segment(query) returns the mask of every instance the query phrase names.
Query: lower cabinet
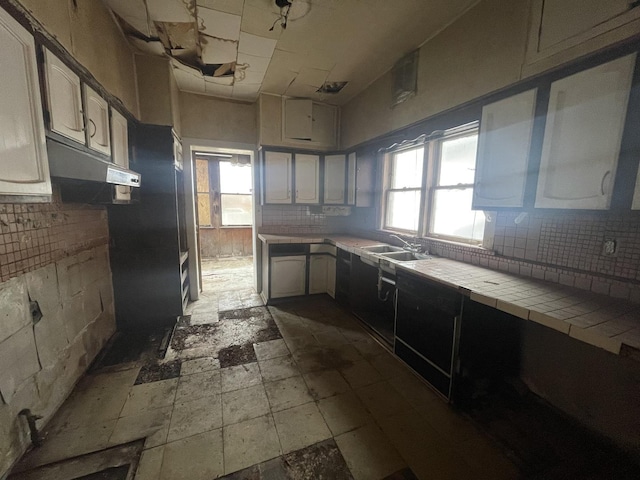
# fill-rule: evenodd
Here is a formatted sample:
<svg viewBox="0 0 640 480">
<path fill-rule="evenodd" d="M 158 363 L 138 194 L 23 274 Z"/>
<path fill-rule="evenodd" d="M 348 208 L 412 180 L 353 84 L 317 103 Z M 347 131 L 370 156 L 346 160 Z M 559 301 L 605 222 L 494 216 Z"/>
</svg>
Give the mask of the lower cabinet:
<svg viewBox="0 0 640 480">
<path fill-rule="evenodd" d="M 306 255 L 291 256 L 273 257 L 270 260 L 270 273 L 271 277 L 270 290 L 270 298 L 279 298 L 305 295 L 306 285 Z"/>
<path fill-rule="evenodd" d="M 311 255 L 309 263 L 309 294 L 316 294 L 327 293 L 335 299 L 335 258 L 330 255 Z"/>
</svg>

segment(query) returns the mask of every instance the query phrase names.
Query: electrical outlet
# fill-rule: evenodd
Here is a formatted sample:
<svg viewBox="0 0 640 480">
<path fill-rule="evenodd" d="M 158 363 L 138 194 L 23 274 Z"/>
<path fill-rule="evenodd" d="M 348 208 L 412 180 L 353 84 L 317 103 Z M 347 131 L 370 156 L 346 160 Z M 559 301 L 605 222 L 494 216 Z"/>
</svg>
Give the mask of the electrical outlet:
<svg viewBox="0 0 640 480">
<path fill-rule="evenodd" d="M 613 256 L 616 254 L 618 245 L 616 240 L 612 238 L 605 238 L 603 244 L 602 250 L 602 254 L 605 256 Z"/>
</svg>

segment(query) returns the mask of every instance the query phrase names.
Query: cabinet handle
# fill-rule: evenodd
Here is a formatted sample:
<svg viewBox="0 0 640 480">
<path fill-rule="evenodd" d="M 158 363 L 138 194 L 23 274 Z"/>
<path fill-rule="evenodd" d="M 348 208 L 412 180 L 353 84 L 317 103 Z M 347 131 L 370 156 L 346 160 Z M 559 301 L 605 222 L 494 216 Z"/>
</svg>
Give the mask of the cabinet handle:
<svg viewBox="0 0 640 480">
<path fill-rule="evenodd" d="M 606 171 L 602 178 L 601 183 L 601 194 L 604 195 L 605 195 L 604 186 L 605 181 L 607 177 L 611 174 L 611 170 L 607 170 L 609 171 Z"/>
<path fill-rule="evenodd" d="M 93 120 L 91 119 L 89 119 L 89 122 L 92 127 L 93 125 L 93 133 L 90 133 L 90 138 L 93 138 L 97 132 L 97 127 Z"/>
</svg>

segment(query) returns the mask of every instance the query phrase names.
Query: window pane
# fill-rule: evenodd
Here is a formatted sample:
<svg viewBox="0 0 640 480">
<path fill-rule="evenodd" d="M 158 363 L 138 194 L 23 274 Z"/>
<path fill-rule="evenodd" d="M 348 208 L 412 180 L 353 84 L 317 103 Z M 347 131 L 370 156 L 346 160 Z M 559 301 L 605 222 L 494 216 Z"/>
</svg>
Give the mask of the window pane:
<svg viewBox="0 0 640 480">
<path fill-rule="evenodd" d="M 247 165 L 233 164 L 227 161 L 220 161 L 220 183 L 221 193 L 228 193 L 249 194 L 252 192 L 251 183 L 251 166 Z"/>
<path fill-rule="evenodd" d="M 449 236 L 482 241 L 484 232 L 485 217 L 482 211 L 471 211 L 472 195 L 473 189 L 468 188 L 466 189 L 444 190 L 436 190 L 434 196 L 432 233 Z"/>
<path fill-rule="evenodd" d="M 474 181 L 476 156 L 478 134 L 472 135 L 445 140 L 441 142 L 441 157 L 438 184 L 442 186 L 462 184 L 472 184 Z"/>
<path fill-rule="evenodd" d="M 410 190 L 412 191 L 388 192 L 387 216 L 386 227 L 411 231 L 417 231 L 418 227 L 421 196 L 420 190 Z"/>
<path fill-rule="evenodd" d="M 412 188 L 420 188 L 422 184 L 422 170 L 424 159 L 424 147 L 419 148 L 406 151 L 394 154 L 393 153 L 391 167 L 391 189 Z"/>
<path fill-rule="evenodd" d="M 197 195 L 198 201 L 198 225 L 203 226 L 211 226 L 210 197 L 207 193 Z"/>
<path fill-rule="evenodd" d="M 222 225 L 225 226 L 252 225 L 252 215 L 251 195 L 237 195 L 221 194 Z"/>
<path fill-rule="evenodd" d="M 196 174 L 197 188 L 197 192 L 209 192 L 209 160 L 202 160 L 198 159 L 196 162 Z"/>
</svg>

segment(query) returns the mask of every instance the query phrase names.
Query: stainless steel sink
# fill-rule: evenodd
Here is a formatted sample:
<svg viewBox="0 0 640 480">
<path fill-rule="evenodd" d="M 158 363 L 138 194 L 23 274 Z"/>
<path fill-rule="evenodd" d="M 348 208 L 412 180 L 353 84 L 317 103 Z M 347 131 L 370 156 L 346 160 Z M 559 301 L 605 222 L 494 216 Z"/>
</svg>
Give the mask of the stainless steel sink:
<svg viewBox="0 0 640 480">
<path fill-rule="evenodd" d="M 401 252 L 403 247 L 391 246 L 393 245 L 380 244 L 382 245 L 377 245 L 366 247 L 364 247 L 361 249 L 371 253 L 375 253 L 380 254 L 388 252 Z"/>
<path fill-rule="evenodd" d="M 378 254 L 383 258 L 399 262 L 411 261 L 427 259 L 431 258 L 431 256 L 424 254 L 406 251 L 394 251 L 392 252 L 382 253 Z"/>
</svg>

